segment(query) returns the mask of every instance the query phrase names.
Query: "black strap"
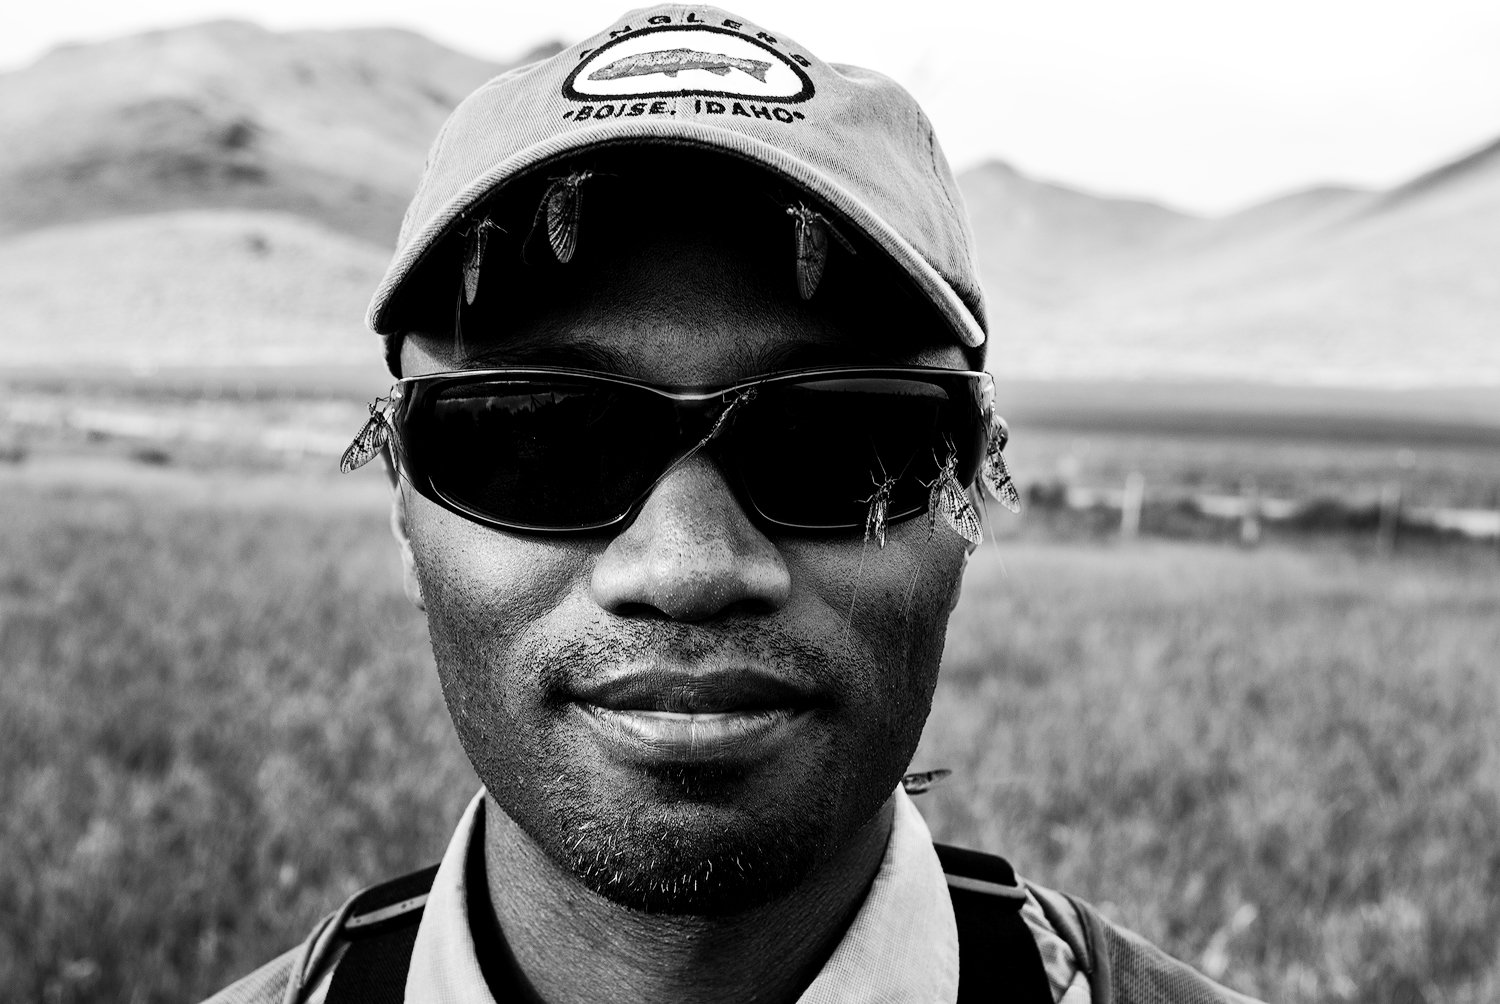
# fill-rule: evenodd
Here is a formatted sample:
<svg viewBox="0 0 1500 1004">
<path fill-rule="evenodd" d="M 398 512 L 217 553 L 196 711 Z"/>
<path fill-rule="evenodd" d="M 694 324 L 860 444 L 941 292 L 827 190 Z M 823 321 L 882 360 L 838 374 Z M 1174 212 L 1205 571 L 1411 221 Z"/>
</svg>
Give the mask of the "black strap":
<svg viewBox="0 0 1500 1004">
<path fill-rule="evenodd" d="M 358 894 L 348 909 L 341 933 L 350 943 L 333 972 L 325 1004 L 402 1004 L 407 975 L 426 896 L 430 891 L 437 869 L 433 866 L 373 887 Z"/>
<path fill-rule="evenodd" d="M 958 1004 L 1005 1001 L 1020 1004 L 1052 1004 L 1051 989 L 1036 941 L 1020 913 L 1026 897 L 1009 863 L 1000 857 L 944 844 L 934 845 L 947 876 L 958 929 L 960 969 Z"/>
<path fill-rule="evenodd" d="M 958 929 L 960 968 L 958 1003 L 1003 1002 L 1018 1004 L 1052 1004 L 1051 990 L 1036 942 L 1020 913 L 1026 895 L 1009 863 L 997 856 L 937 843 L 936 849 L 947 876 Z M 349 947 L 335 968 L 325 1004 L 401 1004 L 422 909 L 418 906 L 399 909 L 430 889 L 436 866 L 372 888 L 356 897 L 344 929 Z"/>
</svg>

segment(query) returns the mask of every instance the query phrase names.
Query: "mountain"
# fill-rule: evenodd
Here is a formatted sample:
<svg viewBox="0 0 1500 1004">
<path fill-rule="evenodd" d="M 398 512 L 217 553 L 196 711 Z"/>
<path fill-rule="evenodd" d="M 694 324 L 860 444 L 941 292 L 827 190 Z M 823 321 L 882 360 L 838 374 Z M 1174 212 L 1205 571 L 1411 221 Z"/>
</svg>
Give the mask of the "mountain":
<svg viewBox="0 0 1500 1004">
<path fill-rule="evenodd" d="M 0 300 L 5 314 L 0 343 L 7 368 L 89 367 L 133 371 L 185 366 L 205 368 L 292 365 L 341 367 L 363 363 L 374 378 L 381 369 L 377 338 L 361 324 L 365 304 L 389 257 L 383 249 L 300 216 L 276 212 L 233 210 L 181 210 L 59 225 L 18 235 L 0 243 Z"/>
<path fill-rule="evenodd" d="M 1198 229 L 1203 220 L 1148 201 L 1097 196 L 1028 177 L 1004 161 L 992 160 L 962 174 L 960 184 L 975 232 L 983 282 L 989 295 L 991 311 L 999 321 L 1057 309 L 1141 250 Z"/>
<path fill-rule="evenodd" d="M 1018 221 L 1009 235 L 980 232 L 980 253 L 993 310 L 996 371 L 1031 377 L 1240 379 L 1386 386 L 1500 384 L 1500 198 L 1499 141 L 1384 193 L 1327 185 L 1284 196 L 1219 219 L 1197 219 L 1128 201 L 1069 194 L 1067 216 L 1048 219 L 1055 186 L 996 185 L 993 165 L 967 173 L 959 179 L 977 219 Z M 1025 232 L 1044 220 L 1048 238 L 1033 242 Z"/>
<path fill-rule="evenodd" d="M 0 75 L 0 232 L 128 214 L 197 208 L 247 208 L 294 212 L 369 241 L 391 246 L 427 150 L 442 120 L 464 95 L 505 67 L 457 53 L 408 31 L 372 30 L 275 33 L 245 22 L 222 21 L 55 50 L 28 67 Z"/>
<path fill-rule="evenodd" d="M 453 105 L 504 66 L 457 53 L 410 32 L 380 29 L 275 33 L 244 22 L 220 21 L 55 50 L 30 66 L 0 75 L 0 359 L 16 370 L 86 366 L 130 372 L 170 367 L 329 367 L 380 376 L 383 369 L 375 339 L 361 325 L 365 306 L 382 273 L 429 146 Z M 521 58 L 523 63 L 557 50 L 551 45 Z"/>
</svg>

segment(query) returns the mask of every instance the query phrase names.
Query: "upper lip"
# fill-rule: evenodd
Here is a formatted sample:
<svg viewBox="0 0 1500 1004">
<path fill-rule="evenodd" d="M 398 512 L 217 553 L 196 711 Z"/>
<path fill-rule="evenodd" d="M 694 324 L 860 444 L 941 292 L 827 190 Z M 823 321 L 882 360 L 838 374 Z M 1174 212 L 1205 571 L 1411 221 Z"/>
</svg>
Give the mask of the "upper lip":
<svg viewBox="0 0 1500 1004">
<path fill-rule="evenodd" d="M 806 688 L 773 673 L 753 667 L 734 667 L 706 671 L 683 668 L 658 668 L 623 671 L 579 688 L 575 694 L 582 702 L 617 711 L 642 710 L 705 714 L 721 712 L 740 712 L 801 707 L 811 703 L 811 695 Z"/>
</svg>

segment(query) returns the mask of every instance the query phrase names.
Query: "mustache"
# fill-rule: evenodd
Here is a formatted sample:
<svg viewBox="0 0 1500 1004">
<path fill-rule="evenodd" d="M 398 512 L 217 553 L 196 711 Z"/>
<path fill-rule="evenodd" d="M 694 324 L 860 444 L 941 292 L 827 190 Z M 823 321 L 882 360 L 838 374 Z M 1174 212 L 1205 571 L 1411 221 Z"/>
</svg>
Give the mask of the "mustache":
<svg viewBox="0 0 1500 1004">
<path fill-rule="evenodd" d="M 755 667 L 797 686 L 825 693 L 838 690 L 857 675 L 860 662 L 851 652 L 831 648 L 794 635 L 779 626 L 763 622 L 700 624 L 656 620 L 594 625 L 565 638 L 543 638 L 525 643 L 520 654 L 549 694 L 561 695 L 612 674 L 622 666 L 733 667 Z"/>
</svg>

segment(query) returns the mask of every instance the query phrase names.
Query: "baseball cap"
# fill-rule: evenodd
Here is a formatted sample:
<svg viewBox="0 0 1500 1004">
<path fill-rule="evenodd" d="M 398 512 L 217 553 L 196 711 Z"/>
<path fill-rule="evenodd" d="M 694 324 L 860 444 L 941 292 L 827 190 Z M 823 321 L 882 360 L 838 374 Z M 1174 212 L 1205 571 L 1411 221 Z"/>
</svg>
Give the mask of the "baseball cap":
<svg viewBox="0 0 1500 1004">
<path fill-rule="evenodd" d="M 792 38 L 715 7 L 662 5 L 629 11 L 608 28 L 545 60 L 514 69 L 489 80 L 460 104 L 440 130 L 400 229 L 397 251 L 370 304 L 366 323 L 386 339 L 386 359 L 398 376 L 401 333 L 419 327 L 424 293 L 453 290 L 459 234 L 471 224 L 470 215 L 512 180 L 592 149 L 637 146 L 697 148 L 729 155 L 765 171 L 813 199 L 834 226 L 856 233 L 888 255 L 937 310 L 959 343 L 974 351 L 985 342 L 987 328 L 972 235 L 955 179 L 926 116 L 911 95 L 886 76 L 860 67 L 823 62 Z"/>
</svg>

